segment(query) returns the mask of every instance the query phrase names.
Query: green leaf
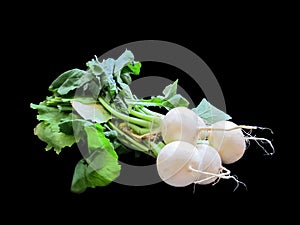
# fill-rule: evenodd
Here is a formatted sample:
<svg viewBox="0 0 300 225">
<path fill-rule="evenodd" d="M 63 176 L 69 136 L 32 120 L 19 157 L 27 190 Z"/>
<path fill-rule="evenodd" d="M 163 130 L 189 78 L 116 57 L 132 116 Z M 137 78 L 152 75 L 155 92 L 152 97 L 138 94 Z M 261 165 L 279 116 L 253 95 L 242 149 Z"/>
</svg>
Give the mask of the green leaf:
<svg viewBox="0 0 300 225">
<path fill-rule="evenodd" d="M 58 123 L 61 119 L 70 117 L 70 115 L 71 111 L 67 112 L 61 111 L 59 108 L 47 106 L 44 101 L 39 104 L 30 104 L 30 107 L 34 109 L 37 109 L 38 111 L 37 119 L 41 121 L 45 121 Z"/>
<path fill-rule="evenodd" d="M 168 99 L 163 102 L 162 105 L 163 106 L 169 110 L 173 108 L 182 106 L 184 107 L 188 107 L 189 103 L 184 97 L 179 94 L 177 94 Z"/>
<path fill-rule="evenodd" d="M 129 50 L 126 49 L 118 58 L 115 62 L 115 66 L 114 71 L 115 76 L 120 76 L 121 72 L 122 69 L 126 66 L 134 62 L 134 57 L 133 53 Z"/>
<path fill-rule="evenodd" d="M 48 151 L 52 149 L 58 154 L 61 152 L 62 148 L 67 147 L 71 147 L 75 143 L 75 139 L 73 135 L 64 132 L 60 130 L 60 123 L 65 120 L 72 120 L 72 112 L 61 112 L 58 108 L 46 106 L 45 102 L 42 102 L 38 105 L 34 104 L 30 104 L 30 107 L 38 110 L 37 120 L 41 121 L 34 129 L 34 134 L 38 136 L 39 139 L 47 143 L 45 150 Z"/>
<path fill-rule="evenodd" d="M 86 132 L 87 136 L 88 147 L 90 152 L 96 149 L 104 149 L 109 152 L 116 157 L 117 157 L 112 144 L 108 138 L 106 138 L 103 128 L 100 124 L 96 124 L 89 126 L 85 126 L 84 128 Z"/>
<path fill-rule="evenodd" d="M 38 125 L 34 128 L 34 134 L 38 136 L 40 140 L 41 140 L 47 143 L 47 145 L 45 148 L 46 152 L 47 151 L 51 150 L 53 148 L 56 153 L 59 154 L 64 147 L 70 147 L 75 143 L 75 139 L 73 135 L 68 135 L 62 132 L 60 132 L 59 127 L 57 123 L 49 123 L 45 121 L 38 123 Z"/>
<path fill-rule="evenodd" d="M 65 72 L 64 72 L 57 77 L 51 84 L 49 87 L 50 92 L 51 91 L 54 91 L 60 87 L 71 75 L 72 77 L 72 74 L 77 72 L 79 70 L 77 69 L 71 69 L 73 70 L 69 70 Z"/>
<path fill-rule="evenodd" d="M 178 80 L 176 80 L 176 81 L 169 85 L 164 88 L 163 92 L 164 96 L 153 96 L 149 99 L 133 100 L 132 101 L 128 100 L 129 105 L 130 104 L 137 104 L 147 106 L 154 106 L 163 107 L 169 110 L 176 107 L 182 106 L 187 107 L 189 104 L 188 100 L 184 98 L 181 94 L 177 94 L 177 88 Z"/>
<path fill-rule="evenodd" d="M 116 156 L 117 155 L 114 151 L 114 154 L 105 150 L 98 150 L 93 156 L 86 160 L 89 162 L 89 167 L 88 165 L 87 171 L 90 176 L 87 177 L 88 182 L 90 187 L 103 186 L 107 185 L 118 177 L 120 173 L 121 167 Z"/>
<path fill-rule="evenodd" d="M 55 79 L 49 87 L 49 90 L 53 92 L 57 91 L 56 92 L 61 95 L 65 95 L 70 91 L 80 87 L 94 78 L 92 74 L 86 71 L 78 69 L 73 69 L 65 72 Z"/>
<path fill-rule="evenodd" d="M 123 88 L 123 86 L 121 85 L 125 84 L 129 85 L 130 84 L 132 80 L 130 76 L 130 74 L 138 75 L 140 71 L 141 64 L 139 62 L 135 62 L 134 60 L 134 56 L 132 52 L 128 50 L 124 50 L 126 51 L 115 61 L 114 73 L 114 77 L 118 84 L 119 84 L 121 91 Z"/>
<path fill-rule="evenodd" d="M 85 126 L 89 126 L 93 125 L 93 123 L 89 121 L 82 119 L 76 118 L 79 116 L 75 115 L 74 114 L 72 119 L 62 119 L 59 123 L 58 125 L 61 132 L 66 133 L 64 134 L 72 135 L 75 137 L 76 141 L 77 142 L 81 140 L 86 140 L 86 133 L 84 129 Z"/>
<path fill-rule="evenodd" d="M 177 93 L 177 89 L 178 79 L 176 81 L 169 85 L 165 87 L 163 91 L 164 97 L 166 99 L 168 99 L 172 97 Z"/>
<path fill-rule="evenodd" d="M 80 193 L 84 192 L 89 185 L 87 180 L 86 177 L 87 176 L 86 173 L 87 167 L 86 163 L 84 159 L 81 159 L 77 164 L 75 167 L 75 169 L 73 175 L 71 187 L 71 191 L 75 193 Z"/>
<path fill-rule="evenodd" d="M 112 117 L 110 113 L 101 105 L 97 103 L 89 104 L 85 104 L 75 100 L 71 101 L 72 106 L 76 111 L 83 119 L 88 120 L 99 123 L 103 123 L 109 121 Z"/>
<path fill-rule="evenodd" d="M 206 125 L 210 125 L 216 122 L 224 120 L 228 120 L 231 119 L 231 116 L 222 111 L 211 104 L 204 98 L 197 107 L 192 109 L 195 113 L 205 121 Z"/>
<path fill-rule="evenodd" d="M 139 62 L 132 61 L 134 62 L 127 64 L 127 66 L 126 66 L 121 70 L 121 74 L 128 74 L 139 75 L 140 73 L 141 68 L 142 64 Z"/>
<path fill-rule="evenodd" d="M 134 62 L 133 64 L 129 64 L 126 66 L 130 69 L 130 73 L 131 71 L 133 75 L 138 75 L 140 74 L 140 70 L 142 65 L 140 62 Z"/>
<path fill-rule="evenodd" d="M 83 159 L 78 162 L 75 168 L 72 181 L 71 187 L 71 191 L 75 193 L 80 193 L 84 192 L 88 188 L 94 188 L 100 186 L 105 186 L 109 184 L 117 178 L 120 175 L 121 167 L 116 156 L 107 151 L 102 149 L 96 151 L 89 157 L 85 160 Z"/>
<path fill-rule="evenodd" d="M 113 76 L 114 68 L 115 64 L 115 60 L 111 58 L 107 59 L 100 63 L 97 59 L 92 59 L 91 61 L 87 62 L 87 66 L 89 67 L 93 74 L 95 74 L 100 80 L 100 84 L 102 93 L 106 93 L 108 94 L 110 99 L 114 99 L 115 96 L 118 92 L 117 86 Z"/>
<path fill-rule="evenodd" d="M 160 98 L 163 100 L 161 104 L 164 107 L 168 110 L 169 110 L 176 107 L 182 106 L 186 107 L 190 104 L 189 103 L 182 95 L 178 94 L 177 95 L 177 91 L 178 79 L 171 84 L 165 87 L 163 91 L 164 96 L 158 96 L 158 98 Z"/>
</svg>

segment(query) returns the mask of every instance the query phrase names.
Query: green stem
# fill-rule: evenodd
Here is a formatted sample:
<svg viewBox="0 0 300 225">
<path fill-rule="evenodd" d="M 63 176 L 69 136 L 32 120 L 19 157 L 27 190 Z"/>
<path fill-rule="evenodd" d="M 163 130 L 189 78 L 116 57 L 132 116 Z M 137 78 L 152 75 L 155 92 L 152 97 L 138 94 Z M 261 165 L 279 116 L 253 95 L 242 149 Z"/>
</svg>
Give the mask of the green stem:
<svg viewBox="0 0 300 225">
<path fill-rule="evenodd" d="M 127 122 L 138 125 L 143 127 L 150 128 L 152 123 L 148 121 L 143 120 L 138 118 L 134 118 L 126 115 L 117 111 L 114 109 L 100 97 L 98 98 L 100 102 L 110 113 L 116 117 L 125 121 L 129 121 Z"/>
<path fill-rule="evenodd" d="M 61 111 L 71 111 L 74 109 L 72 107 L 68 106 L 64 106 L 58 105 L 57 108 Z"/>
<path fill-rule="evenodd" d="M 159 143 L 157 144 L 153 142 L 151 142 L 151 149 L 155 157 L 157 157 L 159 152 L 162 148 L 161 144 Z"/>
<path fill-rule="evenodd" d="M 138 118 L 143 119 L 148 121 L 152 121 L 153 120 L 153 116 L 152 116 L 142 113 L 136 111 L 131 109 L 130 112 L 130 114 Z"/>
<path fill-rule="evenodd" d="M 136 147 L 136 149 L 147 154 L 150 154 L 149 149 L 145 146 L 142 144 L 138 142 L 126 134 L 122 131 L 116 126 L 111 122 L 109 120 L 108 124 L 111 128 L 115 130 L 123 137 L 128 141 L 134 146 Z"/>
<path fill-rule="evenodd" d="M 145 113 L 149 115 L 150 115 L 163 118 L 164 116 L 164 115 L 157 112 L 155 112 L 151 110 L 147 109 L 149 108 L 143 107 L 141 110 Z"/>
<path fill-rule="evenodd" d="M 148 128 L 142 128 L 134 124 L 128 123 L 128 126 L 136 132 L 137 134 L 142 135 L 150 132 L 150 129 Z"/>
<path fill-rule="evenodd" d="M 153 102 L 146 102 L 146 99 L 144 102 L 144 100 L 142 101 L 130 101 L 129 103 L 132 105 L 139 105 L 148 107 L 151 106 L 156 106 L 160 107 L 161 105 L 161 104 Z"/>
</svg>

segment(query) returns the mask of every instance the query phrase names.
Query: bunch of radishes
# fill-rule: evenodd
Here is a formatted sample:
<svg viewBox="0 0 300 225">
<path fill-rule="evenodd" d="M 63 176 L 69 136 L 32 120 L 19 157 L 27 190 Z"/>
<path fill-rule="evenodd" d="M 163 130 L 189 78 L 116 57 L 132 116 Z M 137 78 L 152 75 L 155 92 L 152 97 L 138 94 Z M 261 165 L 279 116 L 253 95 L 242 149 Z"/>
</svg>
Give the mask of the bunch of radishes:
<svg viewBox="0 0 300 225">
<path fill-rule="evenodd" d="M 246 148 L 246 141 L 251 139 L 258 140 L 268 141 L 273 149 L 271 142 L 266 139 L 251 137 L 244 134 L 243 129 L 255 129 L 258 127 L 252 126 L 240 126 L 232 122 L 227 120 L 216 122 L 208 127 L 202 118 L 197 115 L 194 111 L 185 107 L 176 107 L 169 111 L 162 120 L 161 133 L 163 139 L 166 145 L 162 148 L 158 154 L 156 163 L 158 173 L 163 181 L 170 185 L 178 187 L 183 187 L 192 184 L 206 184 L 215 183 L 222 178 L 227 179 L 231 178 L 240 183 L 235 176 L 231 175 L 231 172 L 222 165 L 233 163 L 240 159 L 244 155 Z"/>
</svg>

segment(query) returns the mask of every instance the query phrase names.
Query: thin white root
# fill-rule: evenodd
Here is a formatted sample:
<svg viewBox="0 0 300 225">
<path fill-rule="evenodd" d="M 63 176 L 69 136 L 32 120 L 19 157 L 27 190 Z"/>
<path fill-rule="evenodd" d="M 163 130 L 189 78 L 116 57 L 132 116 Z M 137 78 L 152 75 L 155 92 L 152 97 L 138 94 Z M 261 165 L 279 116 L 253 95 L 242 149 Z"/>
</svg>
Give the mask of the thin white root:
<svg viewBox="0 0 300 225">
<path fill-rule="evenodd" d="M 272 129 L 264 127 L 257 127 L 257 129 L 266 130 L 268 130 L 272 133 L 270 134 L 274 134 L 274 131 L 273 133 Z"/>
<path fill-rule="evenodd" d="M 205 181 L 209 180 L 209 179 L 217 177 L 218 179 L 212 184 L 214 185 L 219 182 L 220 179 L 233 179 L 237 184 L 233 191 L 234 191 L 238 188 L 239 184 L 243 184 L 246 188 L 247 190 L 246 184 L 238 180 L 236 176 L 232 175 L 230 175 L 231 171 L 228 169 L 222 166 L 219 174 L 212 173 L 199 170 L 192 168 L 192 166 L 191 166 L 188 168 L 194 172 L 203 174 L 207 175 L 211 175 L 208 177 L 200 180 L 194 181 L 194 184 L 200 184 L 204 182 Z"/>
<path fill-rule="evenodd" d="M 259 128 L 256 126 L 240 125 L 230 128 L 214 128 L 210 126 L 208 127 L 199 127 L 198 130 L 201 131 L 230 131 L 238 129 L 250 129 L 248 130 L 257 129 Z"/>
<path fill-rule="evenodd" d="M 270 134 L 274 134 L 274 133 L 270 128 L 254 126 L 246 125 L 237 125 L 237 126 L 230 128 L 224 129 L 226 128 L 213 128 L 212 126 L 204 127 L 199 127 L 198 130 L 201 131 L 230 131 L 238 129 L 253 130 L 253 129 L 268 130 L 272 133 Z"/>
<path fill-rule="evenodd" d="M 246 141 L 251 140 L 253 140 L 262 148 L 266 155 L 273 155 L 275 153 L 275 149 L 271 141 L 265 138 L 263 138 L 248 136 L 250 137 L 245 137 L 245 139 Z M 265 147 L 260 144 L 259 141 L 265 142 L 264 141 L 268 143 L 272 149 L 272 152 L 268 152 L 265 148 Z"/>
</svg>

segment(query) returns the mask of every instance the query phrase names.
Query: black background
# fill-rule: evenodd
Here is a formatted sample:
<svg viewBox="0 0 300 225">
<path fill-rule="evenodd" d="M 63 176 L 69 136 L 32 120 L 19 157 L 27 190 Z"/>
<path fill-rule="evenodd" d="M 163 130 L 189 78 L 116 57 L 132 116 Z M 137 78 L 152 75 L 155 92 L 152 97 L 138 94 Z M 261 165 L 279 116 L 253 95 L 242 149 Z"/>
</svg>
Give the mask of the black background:
<svg viewBox="0 0 300 225">
<path fill-rule="evenodd" d="M 69 28 L 67 23 L 61 31 L 47 24 L 43 29 L 36 25 L 27 27 L 19 33 L 19 40 L 10 45 L 10 62 L 13 66 L 9 68 L 12 81 L 19 90 L 13 96 L 13 102 L 16 110 L 12 113 L 17 120 L 9 127 L 12 146 L 9 153 L 9 166 L 6 167 L 8 176 L 4 185 L 9 190 L 11 209 L 31 207 L 32 211 L 40 210 L 54 213 L 58 212 L 63 213 L 69 209 L 95 209 L 119 212 L 127 210 L 133 219 L 140 211 L 146 215 L 155 214 L 165 208 L 186 209 L 203 209 L 205 205 L 216 212 L 224 210 L 229 204 L 233 206 L 228 211 L 232 213 L 252 204 L 256 206 L 255 212 L 262 215 L 267 211 L 281 211 L 277 201 L 288 200 L 293 185 L 286 181 L 289 167 L 285 164 L 289 150 L 282 142 L 284 131 L 278 117 L 283 113 L 278 101 L 288 94 L 280 91 L 283 85 L 281 77 L 275 74 L 280 73 L 282 61 L 279 54 L 280 48 L 276 25 L 266 26 L 250 22 L 244 26 L 235 25 L 232 29 L 222 27 L 203 32 L 199 35 L 189 34 L 187 29 L 183 38 L 174 38 L 178 36 L 142 35 L 124 35 L 111 33 L 95 34 L 96 28 L 76 27 L 75 23 Z M 33 135 L 33 129 L 37 123 L 35 110 L 30 109 L 29 104 L 41 102 L 49 94 L 48 86 L 60 73 L 73 68 L 85 69 L 85 63 L 96 55 L 100 55 L 113 48 L 126 43 L 141 40 L 163 40 L 178 44 L 191 50 L 204 60 L 216 77 L 222 89 L 225 98 L 227 111 L 236 123 L 272 128 L 274 135 L 270 135 L 267 131 L 260 133 L 273 140 L 276 153 L 272 156 L 265 156 L 263 151 L 253 142 L 242 159 L 227 167 L 247 185 L 247 191 L 242 185 L 234 192 L 235 182 L 231 180 L 222 180 L 214 186 L 189 186 L 185 188 L 174 188 L 162 182 L 153 185 L 138 187 L 113 183 L 106 187 L 90 189 L 80 195 L 69 192 L 74 167 L 81 156 L 76 146 L 65 150 L 58 156 L 52 151 L 44 151 L 45 144 Z M 141 76 L 154 73 L 159 69 L 182 77 L 182 71 L 163 65 L 149 63 L 142 67 Z M 201 90 L 189 89 L 191 97 L 200 101 L 202 94 Z M 184 80 L 179 80 L 181 87 L 189 87 L 189 83 Z M 81 33 L 80 38 L 75 34 L 80 29 Z"/>
</svg>

